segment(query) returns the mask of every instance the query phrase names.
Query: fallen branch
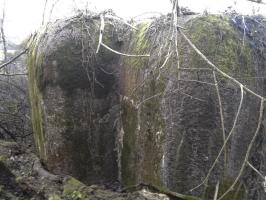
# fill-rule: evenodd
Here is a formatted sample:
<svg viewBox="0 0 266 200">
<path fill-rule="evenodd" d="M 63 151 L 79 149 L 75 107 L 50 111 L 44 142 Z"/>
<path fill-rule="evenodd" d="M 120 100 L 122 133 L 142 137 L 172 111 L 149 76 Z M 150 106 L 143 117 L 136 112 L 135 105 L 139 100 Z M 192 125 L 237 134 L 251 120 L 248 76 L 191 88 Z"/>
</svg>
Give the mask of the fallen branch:
<svg viewBox="0 0 266 200">
<path fill-rule="evenodd" d="M 131 192 L 140 190 L 146 188 L 152 192 L 156 192 L 167 195 L 168 196 L 172 198 L 177 198 L 185 200 L 203 200 L 200 198 L 188 195 L 181 194 L 179 193 L 168 190 L 168 189 L 153 185 L 151 184 L 141 183 L 136 185 L 135 185 L 124 188 L 121 192 Z"/>
</svg>

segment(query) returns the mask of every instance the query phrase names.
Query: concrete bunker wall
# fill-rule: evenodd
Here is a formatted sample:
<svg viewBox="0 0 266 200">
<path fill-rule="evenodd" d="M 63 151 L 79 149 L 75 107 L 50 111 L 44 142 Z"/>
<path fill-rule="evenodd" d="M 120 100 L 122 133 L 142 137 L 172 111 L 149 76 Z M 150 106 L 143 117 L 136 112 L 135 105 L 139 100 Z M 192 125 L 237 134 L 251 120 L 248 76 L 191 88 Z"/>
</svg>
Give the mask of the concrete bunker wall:
<svg viewBox="0 0 266 200">
<path fill-rule="evenodd" d="M 131 54 L 145 54 L 150 53 L 150 57 L 126 57 L 120 56 L 102 47 L 96 56 L 100 23 L 99 19 L 85 18 L 73 18 L 53 25 L 37 37 L 32 45 L 29 60 L 29 82 L 35 140 L 40 156 L 49 169 L 56 173 L 70 174 L 88 183 L 95 183 L 120 180 L 126 186 L 144 182 L 167 187 L 175 191 L 186 193 L 201 182 L 217 155 L 223 143 L 217 95 L 213 82 L 212 70 L 177 70 L 178 61 L 181 69 L 209 68 L 206 64 L 180 37 L 177 42 L 180 49 L 178 60 L 174 52 L 165 63 L 169 47 L 169 32 L 170 20 L 165 16 L 151 23 L 143 23 L 137 26 L 138 30 L 130 31 L 123 29 L 127 39 L 122 40 L 113 25 L 105 26 L 104 41 L 113 49 Z M 183 25 L 187 28 L 186 32 L 199 49 L 225 72 L 235 77 L 253 77 L 265 74 L 265 59 L 247 42 L 243 44 L 242 36 L 228 17 L 210 15 L 189 20 Z M 226 190 L 234 180 L 243 161 L 247 147 L 256 128 L 258 116 L 259 100 L 245 93 L 245 98 L 236 130 L 228 145 L 226 160 L 221 159 L 211 175 L 209 182 L 214 185 L 221 179 L 221 192 Z M 226 134 L 230 131 L 240 99 L 240 89 L 224 77 L 217 75 L 223 106 Z M 258 177 L 251 175 L 250 181 L 242 180 L 238 193 L 232 192 L 227 198 L 250 199 L 257 195 L 262 200 L 265 196 L 261 189 L 250 192 Z M 265 151 L 261 145 L 265 143 L 263 126 L 250 158 L 257 161 L 254 165 L 265 166 L 265 156 L 259 152 Z M 260 94 L 265 94 L 265 87 L 261 79 L 240 80 L 241 82 Z M 211 198 L 214 188 L 210 186 L 200 188 L 190 194 Z M 253 174 L 248 169 L 245 174 Z"/>
</svg>

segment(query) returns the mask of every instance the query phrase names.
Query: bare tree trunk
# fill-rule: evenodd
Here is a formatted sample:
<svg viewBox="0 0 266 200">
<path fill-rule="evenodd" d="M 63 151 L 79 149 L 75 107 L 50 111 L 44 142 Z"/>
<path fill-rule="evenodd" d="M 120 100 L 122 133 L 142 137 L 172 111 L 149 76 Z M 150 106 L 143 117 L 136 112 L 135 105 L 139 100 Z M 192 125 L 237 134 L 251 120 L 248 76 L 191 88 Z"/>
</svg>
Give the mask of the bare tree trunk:
<svg viewBox="0 0 266 200">
<path fill-rule="evenodd" d="M 7 46 L 6 41 L 4 28 L 5 14 L 5 0 L 4 3 L 2 13 L 2 19 L 0 19 L 0 27 L 1 37 L 3 44 L 4 62 L 6 62 L 7 58 Z"/>
<path fill-rule="evenodd" d="M 173 6 L 172 9 L 174 11 L 176 11 L 176 15 L 179 16 L 180 16 L 180 8 L 178 2 L 178 0 L 170 0 Z"/>
</svg>

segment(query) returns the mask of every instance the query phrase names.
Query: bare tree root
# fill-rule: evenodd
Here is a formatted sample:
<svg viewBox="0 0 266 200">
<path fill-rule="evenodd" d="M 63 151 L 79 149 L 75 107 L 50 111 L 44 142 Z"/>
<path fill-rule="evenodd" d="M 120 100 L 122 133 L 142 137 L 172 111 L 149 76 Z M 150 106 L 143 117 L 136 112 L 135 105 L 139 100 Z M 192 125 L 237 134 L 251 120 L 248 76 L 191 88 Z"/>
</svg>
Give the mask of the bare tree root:
<svg viewBox="0 0 266 200">
<path fill-rule="evenodd" d="M 215 71 L 213 71 L 213 76 L 216 90 L 218 99 L 219 107 L 220 116 L 222 131 L 223 141 L 224 143 L 226 138 L 225 134 L 224 119 L 223 113 L 223 109 L 221 99 L 219 88 L 219 86 L 217 80 Z M 227 158 L 226 148 L 225 146 L 224 155 L 224 166 L 226 166 Z"/>
<path fill-rule="evenodd" d="M 219 191 L 219 180 L 216 185 L 215 190 L 214 199 L 212 200 L 217 200 L 218 195 Z"/>
<path fill-rule="evenodd" d="M 222 147 L 215 160 L 208 172 L 206 177 L 205 178 L 202 182 L 202 183 L 195 187 L 190 190 L 191 191 L 192 191 L 198 188 L 204 184 L 206 184 L 212 171 L 217 163 L 226 145 L 230 138 L 230 137 L 233 133 L 238 119 L 243 102 L 243 87 L 241 84 L 241 97 L 239 105 L 232 128 L 224 142 Z"/>
<path fill-rule="evenodd" d="M 52 181 L 60 181 L 60 177 L 56 175 L 52 174 L 43 168 L 43 167 L 39 159 L 37 158 L 36 158 L 33 165 L 33 171 L 34 171 L 40 176 L 48 179 Z"/>
<path fill-rule="evenodd" d="M 146 54 L 148 55 L 134 55 L 122 53 L 115 50 L 111 48 L 105 44 L 104 44 L 103 40 L 103 36 L 105 24 L 104 17 L 105 17 L 104 14 L 100 14 L 100 21 L 101 21 L 99 37 L 98 45 L 96 51 L 96 55 L 99 51 L 101 46 L 105 47 L 105 48 L 114 53 L 119 55 L 131 57 L 149 57 L 150 55 Z M 107 15 L 108 18 L 110 18 L 110 15 Z M 120 18 L 116 18 L 117 21 Z M 124 20 L 123 22 L 125 23 Z"/>
<path fill-rule="evenodd" d="M 253 137 L 248 147 L 245 157 L 244 161 L 236 178 L 232 185 L 229 188 L 218 200 L 220 200 L 224 198 L 229 192 L 233 190 L 236 184 L 239 180 L 244 170 L 250 154 L 252 148 L 256 138 L 259 133 L 260 127 L 261 129 L 261 125 L 263 114 L 264 104 L 264 100 L 262 97 L 260 105 L 259 116 L 257 128 Z"/>
</svg>

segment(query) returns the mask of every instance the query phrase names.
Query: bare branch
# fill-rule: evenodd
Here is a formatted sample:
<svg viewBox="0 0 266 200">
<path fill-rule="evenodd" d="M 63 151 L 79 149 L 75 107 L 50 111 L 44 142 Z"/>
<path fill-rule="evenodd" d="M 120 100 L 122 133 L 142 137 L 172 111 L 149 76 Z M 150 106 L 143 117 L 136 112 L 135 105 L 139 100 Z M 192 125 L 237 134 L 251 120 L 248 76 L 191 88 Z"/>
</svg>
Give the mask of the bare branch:
<svg viewBox="0 0 266 200">
<path fill-rule="evenodd" d="M 167 55 L 164 62 L 160 68 L 159 69 L 165 68 L 164 67 L 167 63 L 172 54 L 172 52 L 168 51 Z"/>
<path fill-rule="evenodd" d="M 246 162 L 250 168 L 252 168 L 264 181 L 265 179 L 265 178 L 253 165 L 247 160 Z"/>
<path fill-rule="evenodd" d="M 216 185 L 215 191 L 214 198 L 213 200 L 217 200 L 219 189 L 219 180 Z"/>
<path fill-rule="evenodd" d="M 8 74 L 0 73 L 0 76 L 25 76 L 28 74 L 26 73 L 20 73 Z"/>
<path fill-rule="evenodd" d="M 203 70 L 210 71 L 214 71 L 212 69 L 208 68 L 179 68 L 179 70 L 194 70 L 198 71 Z"/>
<path fill-rule="evenodd" d="M 102 13 L 100 16 L 101 21 L 100 30 L 99 36 L 99 40 L 96 52 L 97 54 L 99 51 L 101 46 L 102 46 L 109 50 L 110 51 L 119 55 L 131 57 L 148 57 L 151 55 L 134 55 L 122 53 L 115 50 L 111 48 L 105 44 L 104 44 L 102 40 L 103 38 L 104 28 L 105 24 L 104 20 L 104 16 Z"/>
<path fill-rule="evenodd" d="M 42 25 L 44 25 L 45 18 L 45 14 L 47 6 L 48 0 L 45 0 L 44 9 L 43 10 L 42 21 Z"/>
<path fill-rule="evenodd" d="M 148 55 L 141 55 L 127 54 L 119 52 L 109 47 L 103 43 L 101 43 L 102 46 L 111 51 L 114 53 L 118 54 L 119 55 L 131 57 L 148 57 L 151 55 L 146 54 Z"/>
<path fill-rule="evenodd" d="M 14 57 L 5 63 L 1 64 L 0 66 L 0 70 L 13 62 L 21 56 L 26 53 L 27 53 L 28 49 L 28 48 L 24 50 Z"/>
<path fill-rule="evenodd" d="M 105 26 L 103 14 L 100 15 L 101 23 L 100 28 L 99 39 L 97 48 L 96 53 L 98 53 L 101 45 L 102 43 L 103 34 L 104 30 L 104 26 Z"/>
</svg>

